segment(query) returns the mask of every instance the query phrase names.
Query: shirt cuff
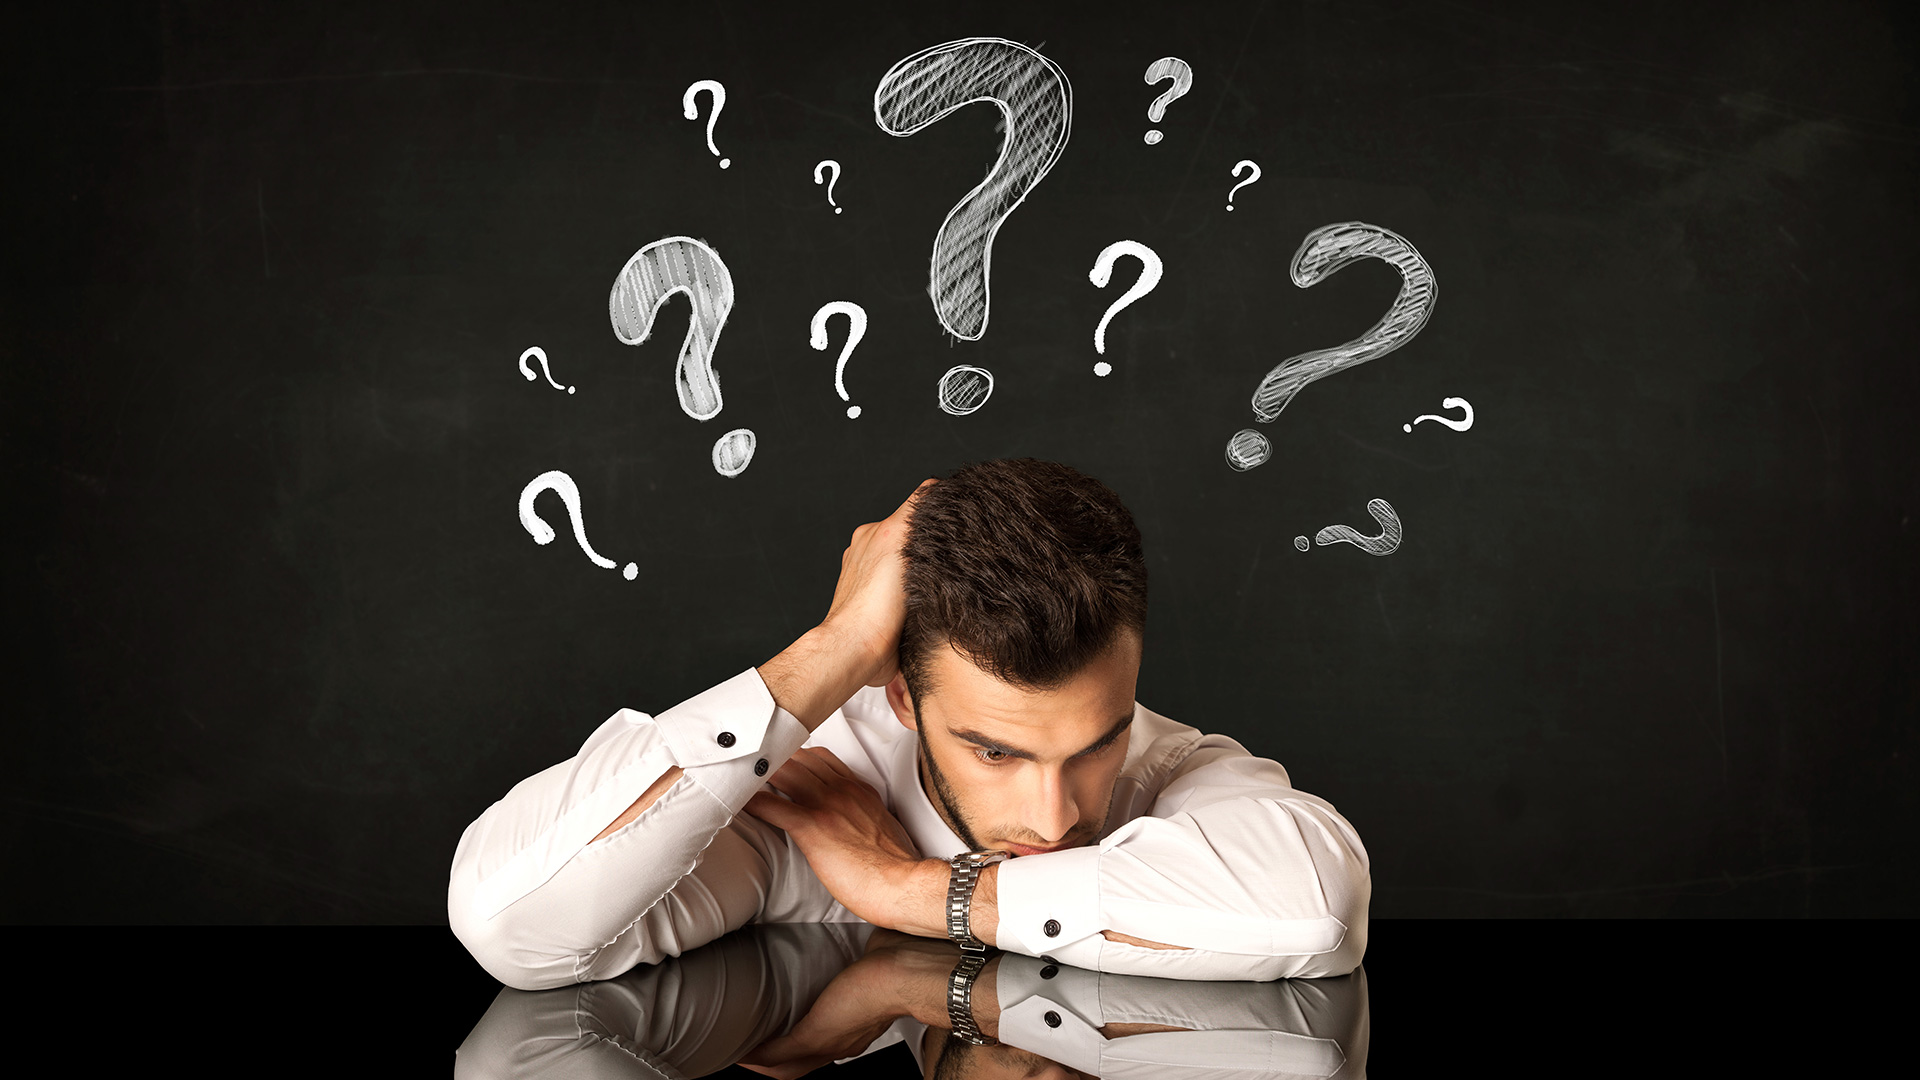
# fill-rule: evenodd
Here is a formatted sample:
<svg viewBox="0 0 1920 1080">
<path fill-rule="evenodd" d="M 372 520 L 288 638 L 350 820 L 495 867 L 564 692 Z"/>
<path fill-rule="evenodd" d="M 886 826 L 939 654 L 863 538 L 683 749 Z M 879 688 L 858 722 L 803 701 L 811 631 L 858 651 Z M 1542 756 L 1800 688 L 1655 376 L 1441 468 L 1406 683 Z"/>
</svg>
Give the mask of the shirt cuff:
<svg viewBox="0 0 1920 1080">
<path fill-rule="evenodd" d="M 738 813 L 754 793 L 764 787 L 766 776 L 786 762 L 810 734 L 793 715 L 777 705 L 756 669 L 751 668 L 725 682 L 660 714 L 654 719 L 677 765 L 731 812 Z"/>
<path fill-rule="evenodd" d="M 1097 968 L 1105 926 L 1101 911 L 1099 878 L 1102 850 L 1094 846 L 1009 859 L 998 867 L 996 899 L 999 916 L 995 933 L 997 947 L 1031 956 L 1050 956 L 1065 964 L 1092 969 Z"/>
</svg>

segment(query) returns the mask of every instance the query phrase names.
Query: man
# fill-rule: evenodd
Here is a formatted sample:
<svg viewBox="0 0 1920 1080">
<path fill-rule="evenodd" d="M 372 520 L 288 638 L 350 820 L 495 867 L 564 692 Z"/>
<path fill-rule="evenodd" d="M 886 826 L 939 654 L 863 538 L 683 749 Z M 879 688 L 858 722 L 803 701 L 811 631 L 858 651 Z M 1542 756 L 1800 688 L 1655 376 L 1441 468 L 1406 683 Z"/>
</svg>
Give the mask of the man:
<svg viewBox="0 0 1920 1080">
<path fill-rule="evenodd" d="M 1146 577 L 1138 530 L 1126 508 L 1106 486 L 1063 465 L 1023 460 L 987 462 L 923 484 L 890 517 L 854 531 L 826 618 L 773 659 L 655 717 L 622 708 L 596 730 L 575 757 L 525 779 L 467 829 L 455 855 L 448 896 L 450 925 L 487 971 L 514 988 L 539 989 L 604 978 L 693 949 L 749 922 L 864 921 L 896 931 L 1047 957 L 1082 968 L 1189 979 L 1260 979 L 1347 974 L 1364 953 L 1370 885 L 1368 858 L 1354 829 L 1325 801 L 1294 789 L 1281 765 L 1149 711 L 1133 701 L 1146 627 Z"/>
</svg>

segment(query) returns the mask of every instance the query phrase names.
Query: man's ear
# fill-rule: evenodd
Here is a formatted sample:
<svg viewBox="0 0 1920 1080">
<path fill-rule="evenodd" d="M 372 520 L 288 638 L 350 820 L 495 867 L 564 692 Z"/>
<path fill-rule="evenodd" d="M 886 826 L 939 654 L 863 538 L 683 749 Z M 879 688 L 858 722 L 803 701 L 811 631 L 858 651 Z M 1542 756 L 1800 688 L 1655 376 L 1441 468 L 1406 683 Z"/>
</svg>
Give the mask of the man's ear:
<svg viewBox="0 0 1920 1080">
<path fill-rule="evenodd" d="M 887 685 L 885 691 L 887 700 L 899 722 L 909 730 L 917 732 L 917 724 L 910 694 L 906 687 L 903 675 L 897 674 Z"/>
</svg>

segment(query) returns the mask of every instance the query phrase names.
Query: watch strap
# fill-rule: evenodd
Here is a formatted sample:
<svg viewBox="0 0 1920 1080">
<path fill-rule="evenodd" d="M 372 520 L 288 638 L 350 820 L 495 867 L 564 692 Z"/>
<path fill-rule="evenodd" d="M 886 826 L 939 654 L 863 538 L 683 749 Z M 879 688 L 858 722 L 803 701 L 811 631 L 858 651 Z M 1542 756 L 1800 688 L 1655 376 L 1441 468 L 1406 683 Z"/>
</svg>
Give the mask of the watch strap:
<svg viewBox="0 0 1920 1080">
<path fill-rule="evenodd" d="M 1009 856 L 1006 852 L 997 850 L 963 852 L 950 860 L 951 871 L 947 899 L 947 926 L 949 938 L 964 950 L 973 953 L 984 953 L 989 947 L 972 934 L 970 922 L 971 899 L 981 873 L 988 867 L 1003 861 Z"/>
<path fill-rule="evenodd" d="M 947 1005 L 952 1034 L 973 1045 L 997 1045 L 997 1040 L 984 1035 L 979 1030 L 974 1020 L 971 1002 L 971 994 L 975 979 L 990 959 L 989 952 L 964 952 L 950 976 Z"/>
</svg>

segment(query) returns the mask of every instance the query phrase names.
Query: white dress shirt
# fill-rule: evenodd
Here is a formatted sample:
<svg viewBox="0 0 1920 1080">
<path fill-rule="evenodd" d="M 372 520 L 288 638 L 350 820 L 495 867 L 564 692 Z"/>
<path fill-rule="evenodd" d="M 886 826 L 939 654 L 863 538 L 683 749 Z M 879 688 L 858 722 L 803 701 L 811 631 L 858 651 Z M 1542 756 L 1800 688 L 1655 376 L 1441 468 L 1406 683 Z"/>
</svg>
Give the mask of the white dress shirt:
<svg viewBox="0 0 1920 1080">
<path fill-rule="evenodd" d="M 858 921 L 823 886 L 785 833 L 740 810 L 801 745 L 825 747 L 879 792 L 923 857 L 946 859 L 966 849 L 921 789 L 916 734 L 898 722 L 879 687 L 861 690 L 811 733 L 775 702 L 756 670 L 749 670 L 655 717 L 622 708 L 598 728 L 575 756 L 523 780 L 467 828 L 455 853 L 449 887 L 450 926 L 485 969 L 510 987 L 540 989 L 606 978 L 705 944 L 746 923 Z M 1083 968 L 1180 979 L 1243 980 L 1342 975 L 1354 970 L 1364 954 L 1370 886 L 1368 857 L 1355 830 L 1323 799 L 1294 789 L 1282 765 L 1253 756 L 1234 740 L 1177 723 L 1136 704 L 1126 759 L 1116 782 L 1105 834 L 1086 847 L 1008 860 L 998 868 L 998 947 Z M 637 818 L 597 843 L 591 841 L 673 765 L 684 774 Z M 1102 930 L 1184 948 L 1159 950 L 1108 941 Z"/>
</svg>

